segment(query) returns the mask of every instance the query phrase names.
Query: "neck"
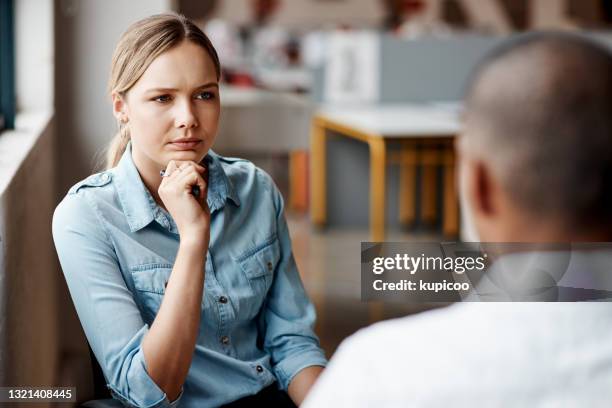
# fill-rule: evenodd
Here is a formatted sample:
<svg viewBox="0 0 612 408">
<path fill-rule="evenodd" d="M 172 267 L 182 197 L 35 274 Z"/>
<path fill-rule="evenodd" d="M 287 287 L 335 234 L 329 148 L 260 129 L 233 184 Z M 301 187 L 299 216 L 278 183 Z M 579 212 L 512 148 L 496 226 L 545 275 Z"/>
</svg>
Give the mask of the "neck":
<svg viewBox="0 0 612 408">
<path fill-rule="evenodd" d="M 572 242 L 576 243 L 581 242 L 612 242 L 612 228 L 606 228 L 603 226 L 599 228 L 580 228 L 582 229 L 568 227 L 566 222 L 559 222 L 543 219 L 529 218 L 531 219 L 519 221 L 515 218 L 512 222 L 504 223 L 499 223 L 493 226 L 487 231 L 482 230 L 480 237 L 483 242 L 532 242 L 551 243 Z"/>
<path fill-rule="evenodd" d="M 132 159 L 137 170 L 144 184 L 152 196 L 159 206 L 165 209 L 162 201 L 158 194 L 158 190 L 162 180 L 160 172 L 163 168 L 163 166 L 137 154 L 134 154 L 134 150 L 132 150 Z"/>
</svg>

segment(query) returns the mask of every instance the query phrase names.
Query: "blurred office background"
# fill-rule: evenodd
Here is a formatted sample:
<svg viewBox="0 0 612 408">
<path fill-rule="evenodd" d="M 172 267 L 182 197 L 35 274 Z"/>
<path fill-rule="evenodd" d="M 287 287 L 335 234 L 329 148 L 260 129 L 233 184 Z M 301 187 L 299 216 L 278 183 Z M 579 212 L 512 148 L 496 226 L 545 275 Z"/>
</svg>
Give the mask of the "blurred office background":
<svg viewBox="0 0 612 408">
<path fill-rule="evenodd" d="M 480 57 L 504 37 L 518 31 L 538 29 L 575 30 L 609 43 L 607 30 L 612 20 L 612 2 L 597 0 L 283 0 L 0 0 L 0 108 L 2 127 L 0 145 L 0 385 L 77 385 L 80 402 L 94 392 L 88 350 L 56 257 L 50 230 L 53 210 L 73 183 L 100 169 L 103 152 L 116 127 L 106 86 L 112 52 L 121 33 L 135 20 L 158 12 L 178 11 L 193 19 L 209 34 L 219 52 L 223 69 L 221 126 L 214 149 L 222 154 L 248 158 L 271 174 L 285 198 L 295 256 L 306 287 L 318 310 L 317 332 L 329 357 L 344 337 L 377 320 L 415 313 L 432 306 L 363 303 L 360 299 L 360 242 L 373 240 L 428 241 L 477 239 L 460 207 L 456 189 L 452 141 L 459 129 L 460 99 L 465 79 Z"/>
</svg>

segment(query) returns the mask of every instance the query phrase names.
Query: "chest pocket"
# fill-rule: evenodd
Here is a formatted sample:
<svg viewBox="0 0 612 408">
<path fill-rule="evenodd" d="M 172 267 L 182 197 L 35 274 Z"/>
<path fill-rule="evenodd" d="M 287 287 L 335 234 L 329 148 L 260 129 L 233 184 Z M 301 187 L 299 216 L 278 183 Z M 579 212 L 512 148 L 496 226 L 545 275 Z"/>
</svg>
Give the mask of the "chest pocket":
<svg viewBox="0 0 612 408">
<path fill-rule="evenodd" d="M 274 277 L 274 273 L 280 260 L 280 248 L 278 240 L 275 236 L 253 249 L 248 251 L 235 259 L 246 279 L 250 288 L 248 307 L 251 316 L 258 313 L 272 284 Z"/>
<path fill-rule="evenodd" d="M 133 267 L 131 271 L 137 298 L 137 302 L 141 305 L 144 321 L 151 325 L 161 305 L 166 286 L 172 271 L 172 264 L 146 264 Z"/>
</svg>

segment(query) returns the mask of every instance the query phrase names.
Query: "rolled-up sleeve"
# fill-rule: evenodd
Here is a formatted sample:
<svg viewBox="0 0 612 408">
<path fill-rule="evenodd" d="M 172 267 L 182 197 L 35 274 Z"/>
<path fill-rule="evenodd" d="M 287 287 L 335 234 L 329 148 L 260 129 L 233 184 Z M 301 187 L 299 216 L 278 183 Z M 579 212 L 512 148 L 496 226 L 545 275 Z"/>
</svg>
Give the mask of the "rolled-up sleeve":
<svg viewBox="0 0 612 408">
<path fill-rule="evenodd" d="M 284 213 L 284 205 L 282 197 L 276 188 L 272 185 L 276 210 L 277 234 L 280 246 L 280 258 L 275 271 L 273 282 L 269 291 L 264 312 L 266 326 L 264 346 L 272 358 L 273 369 L 282 388 L 286 390 L 294 376 L 303 369 L 310 366 L 325 366 L 327 362 L 323 351 L 320 347 L 318 339 L 313 330 L 316 317 L 316 312 L 305 291 L 293 256 L 290 237 Z"/>
<path fill-rule="evenodd" d="M 110 236 L 98 214 L 95 203 L 86 189 L 67 195 L 55 210 L 52 227 L 53 236 L 60 263 L 76 310 L 88 341 L 103 371 L 112 394 L 125 405 L 140 407 L 169 407 L 177 405 L 180 397 L 171 403 L 166 395 L 148 375 L 142 348 L 142 341 L 149 329 L 143 320 L 134 299 L 123 278 Z"/>
</svg>

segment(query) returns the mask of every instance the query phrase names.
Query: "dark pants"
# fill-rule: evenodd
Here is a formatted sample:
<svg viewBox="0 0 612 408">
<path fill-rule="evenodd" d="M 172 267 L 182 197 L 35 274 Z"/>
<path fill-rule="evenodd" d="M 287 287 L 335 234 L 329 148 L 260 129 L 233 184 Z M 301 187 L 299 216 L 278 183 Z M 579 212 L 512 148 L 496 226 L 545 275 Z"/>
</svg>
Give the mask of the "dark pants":
<svg viewBox="0 0 612 408">
<path fill-rule="evenodd" d="M 221 408 L 235 408 L 258 407 L 290 408 L 297 408 L 296 406 L 285 391 L 278 389 L 277 384 L 275 383 L 263 389 L 257 394 L 245 397 L 225 405 Z"/>
</svg>

